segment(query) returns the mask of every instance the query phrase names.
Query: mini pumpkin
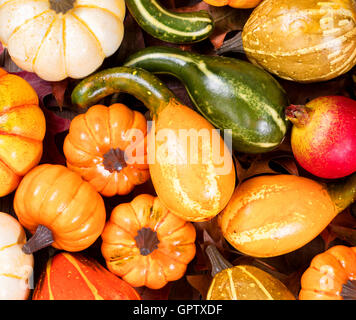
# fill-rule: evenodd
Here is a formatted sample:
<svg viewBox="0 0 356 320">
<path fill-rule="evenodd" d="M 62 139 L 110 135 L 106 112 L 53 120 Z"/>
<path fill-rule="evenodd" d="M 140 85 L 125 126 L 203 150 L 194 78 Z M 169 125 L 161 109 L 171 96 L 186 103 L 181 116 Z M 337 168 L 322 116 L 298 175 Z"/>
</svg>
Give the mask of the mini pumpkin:
<svg viewBox="0 0 356 320">
<path fill-rule="evenodd" d="M 26 243 L 26 236 L 24 230 L 18 221 L 7 213 L 0 212 L 0 300 L 27 300 L 30 290 L 31 284 L 30 280 L 33 273 L 34 260 L 32 254 L 25 254 L 22 250 L 23 245 Z"/>
<path fill-rule="evenodd" d="M 14 203 L 14 208 L 20 223 L 34 235 L 26 244 L 23 249 L 25 253 L 32 253 L 44 247 L 51 245 L 55 248 L 73 252 L 84 250 L 94 243 L 101 233 L 104 227 L 106 218 L 106 213 L 103 199 L 89 183 L 85 181 L 76 173 L 61 165 L 57 165 L 43 164 L 33 169 L 23 178 L 15 194 Z"/>
<path fill-rule="evenodd" d="M 36 93 L 29 83 L 19 76 L 7 73 L 4 69 L 0 69 L 0 197 L 8 194 L 15 190 L 23 176 L 31 169 L 38 164 L 41 158 L 43 149 L 43 141 L 46 129 L 46 123 L 44 115 L 39 105 L 38 97 Z"/>
<path fill-rule="evenodd" d="M 213 6 L 223 6 L 228 5 L 235 8 L 253 8 L 257 6 L 262 0 L 205 0 L 203 1 Z"/>
<path fill-rule="evenodd" d="M 75 253 L 61 252 L 48 260 L 46 267 L 43 271 L 34 291 L 32 299 L 35 300 L 140 300 L 140 297 L 134 288 L 107 270 L 94 259 L 79 253 Z"/>
<path fill-rule="evenodd" d="M 131 203 L 122 203 L 114 209 L 108 222 L 102 234 L 102 253 L 106 261 L 108 269 L 115 274 L 121 277 L 130 284 L 135 287 L 145 286 L 154 289 L 162 288 L 167 282 L 180 279 L 184 274 L 188 264 L 195 255 L 195 241 L 196 233 L 193 224 L 182 219 L 173 214 L 163 206 L 158 198 L 145 194 L 137 196 Z"/>
<path fill-rule="evenodd" d="M 0 0 L 0 41 L 6 46 L 13 61 L 21 68 L 27 71 L 34 72 L 42 78 L 49 81 L 58 81 L 67 77 L 76 78 L 83 78 L 97 69 L 102 63 L 105 58 L 113 54 L 119 47 L 122 41 L 124 32 L 123 22 L 125 15 L 125 0 L 107 0 L 103 1 L 91 0 L 46 0 L 42 1 L 32 0 L 12 1 Z"/>
<path fill-rule="evenodd" d="M 299 300 L 356 300 L 356 247 L 349 247 L 341 245 L 337 245 L 324 252 L 319 254 L 312 259 L 310 266 L 303 274 L 301 280 L 301 290 L 299 294 Z"/>
<path fill-rule="evenodd" d="M 81 114 L 74 118 L 71 123 L 69 133 L 65 139 L 63 148 L 66 158 L 68 167 L 72 170 L 80 174 L 85 180 L 90 182 L 98 192 L 105 196 L 124 195 L 132 191 L 134 187 L 147 181 L 150 176 L 147 161 L 147 155 L 146 140 L 147 130 L 146 119 L 141 113 L 131 110 L 123 104 L 115 104 L 109 107 L 101 105 L 96 105 L 90 108 L 85 114 Z"/>
<path fill-rule="evenodd" d="M 327 0 L 323 1 L 315 0 L 302 1 L 280 0 L 264 0 L 253 12 L 244 26 L 242 36 L 243 46 L 249 60 L 282 78 L 299 82 L 317 82 L 329 80 L 344 74 L 356 65 L 356 22 L 355 5 L 353 0 Z"/>
</svg>

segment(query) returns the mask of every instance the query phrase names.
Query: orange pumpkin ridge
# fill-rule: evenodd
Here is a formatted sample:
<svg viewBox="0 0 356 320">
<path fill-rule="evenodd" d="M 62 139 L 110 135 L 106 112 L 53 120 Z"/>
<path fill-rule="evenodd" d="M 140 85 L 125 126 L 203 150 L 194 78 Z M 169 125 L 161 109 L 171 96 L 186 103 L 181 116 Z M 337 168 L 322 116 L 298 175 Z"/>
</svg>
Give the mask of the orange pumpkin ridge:
<svg viewBox="0 0 356 320">
<path fill-rule="evenodd" d="M 147 125 L 145 117 L 139 112 L 131 110 L 123 104 L 115 104 L 109 107 L 98 105 L 91 107 L 87 112 L 76 117 L 72 121 L 69 132 L 64 142 L 63 150 L 66 157 L 68 167 L 81 175 L 83 179 L 91 183 L 98 192 L 105 196 L 124 195 L 130 193 L 136 185 L 142 184 L 148 180 L 150 176 L 147 161 L 146 138 L 147 134 Z M 142 155 L 135 150 L 142 151 Z"/>
<path fill-rule="evenodd" d="M 177 280 L 183 276 L 189 263 L 195 255 L 195 229 L 192 224 L 176 216 L 163 206 L 158 198 L 146 194 L 138 196 L 130 203 L 121 204 L 114 209 L 109 220 L 106 224 L 102 236 L 103 241 L 101 250 L 110 271 L 121 277 L 130 284 L 135 287 L 145 286 L 155 290 L 161 288 L 169 282 Z"/>
<path fill-rule="evenodd" d="M 348 247 L 341 245 L 337 245 L 314 257 L 309 267 L 302 276 L 301 281 L 301 290 L 299 294 L 299 300 L 356 300 L 356 247 Z"/>
<path fill-rule="evenodd" d="M 140 296 L 131 286 L 107 270 L 93 259 L 78 253 L 74 254 L 66 252 L 62 252 L 48 260 L 45 270 L 41 274 L 40 280 L 36 286 L 33 296 L 33 300 L 139 300 Z"/>
</svg>

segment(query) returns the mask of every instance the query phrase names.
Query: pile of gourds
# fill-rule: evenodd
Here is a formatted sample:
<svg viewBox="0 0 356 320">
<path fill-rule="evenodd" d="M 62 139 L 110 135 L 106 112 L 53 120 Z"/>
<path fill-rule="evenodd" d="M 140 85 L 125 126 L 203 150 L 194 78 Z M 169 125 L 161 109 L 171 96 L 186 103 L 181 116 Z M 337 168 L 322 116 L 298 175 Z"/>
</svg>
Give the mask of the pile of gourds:
<svg viewBox="0 0 356 320">
<path fill-rule="evenodd" d="M 156 290 L 184 276 L 189 264 L 196 256 L 196 223 L 217 218 L 221 232 L 231 248 L 245 255 L 262 258 L 280 256 L 297 250 L 316 238 L 338 214 L 350 206 L 356 199 L 356 101 L 342 96 L 321 96 L 303 105 L 291 105 L 287 94 L 279 83 L 281 78 L 300 83 L 328 81 L 349 72 L 356 64 L 356 7 L 354 1 L 240 0 L 223 1 L 203 0 L 213 6 L 230 6 L 239 9 L 254 8 L 242 32 L 242 44 L 248 61 L 227 57 L 194 53 L 171 45 L 148 47 L 128 57 L 123 65 L 97 71 L 105 59 L 118 51 L 123 38 L 126 7 L 143 31 L 166 43 L 189 44 L 205 41 L 214 31 L 214 21 L 208 12 L 177 12 L 166 9 L 155 0 L 53 0 L 45 1 L 26 0 L 22 1 L 0 1 L 0 40 L 15 63 L 24 70 L 35 73 L 46 81 L 59 81 L 68 77 L 80 80 L 71 93 L 72 105 L 80 111 L 72 121 L 63 145 L 66 166 L 41 162 L 46 123 L 36 92 L 24 79 L 0 69 L 0 197 L 14 193 L 13 206 L 17 220 L 6 213 L 0 213 L 0 299 L 141 299 L 134 287 L 144 286 Z M 206 254 L 210 259 L 213 279 L 205 299 L 356 299 L 356 248 L 339 245 L 315 256 L 302 278 L 299 297 L 295 297 L 282 282 L 263 270 L 247 264 L 231 265 L 214 246 L 207 246 Z M 244 153 L 253 155 L 267 153 L 279 147 L 289 134 L 295 160 L 311 177 L 282 174 L 256 176 L 239 183 L 233 153 Z M 151 127 L 143 114 L 119 103 L 108 106 L 101 104 L 105 97 L 121 92 L 129 94 L 141 101 L 150 112 Z M 178 78 L 184 85 L 196 110 L 183 104 L 155 74 L 167 74 Z M 56 249 L 30 295 L 29 285 L 36 262 L 32 254 L 49 246 Z M 139 194 L 130 202 L 121 202 L 109 213 L 105 204 L 107 197 L 128 195 L 148 180 L 152 181 L 156 195 Z M 101 254 L 106 262 L 105 266 L 82 253 L 99 239 L 101 240 Z M 182 132 L 207 132 L 207 139 L 184 144 L 176 137 Z M 231 132 L 228 137 L 215 129 Z M 25 229 L 32 236 L 26 241 Z M 171 133 L 162 138 L 161 132 Z"/>
</svg>

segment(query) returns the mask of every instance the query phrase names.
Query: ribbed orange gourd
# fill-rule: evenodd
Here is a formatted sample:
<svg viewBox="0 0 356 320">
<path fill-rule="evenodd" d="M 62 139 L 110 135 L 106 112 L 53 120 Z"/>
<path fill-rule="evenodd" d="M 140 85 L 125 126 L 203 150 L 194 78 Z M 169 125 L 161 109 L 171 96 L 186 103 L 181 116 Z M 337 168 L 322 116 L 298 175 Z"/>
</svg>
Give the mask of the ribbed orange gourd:
<svg viewBox="0 0 356 320">
<path fill-rule="evenodd" d="M 69 133 L 65 139 L 63 148 L 66 158 L 68 167 L 72 170 L 80 174 L 85 180 L 90 182 L 98 192 L 105 196 L 124 195 L 132 191 L 134 187 L 147 181 L 150 177 L 147 159 L 146 137 L 147 133 L 147 126 L 145 117 L 139 112 L 131 110 L 123 104 L 115 104 L 109 107 L 98 105 L 92 106 L 85 114 L 81 114 L 74 118 L 71 123 Z"/>
<path fill-rule="evenodd" d="M 356 247 L 348 247 L 341 245 L 333 247 L 322 253 L 314 257 L 309 267 L 302 276 L 301 281 L 301 290 L 299 294 L 299 300 L 356 300 Z"/>
<path fill-rule="evenodd" d="M 158 198 L 146 194 L 137 196 L 131 203 L 122 203 L 114 209 L 108 222 L 102 234 L 102 254 L 106 260 L 108 269 L 122 278 L 134 287 L 145 286 L 154 289 L 162 288 L 167 282 L 177 280 L 183 276 L 189 263 L 195 255 L 196 249 L 194 245 L 196 234 L 193 224 L 182 219 L 173 214 L 163 206 Z"/>
<path fill-rule="evenodd" d="M 107 270 L 92 258 L 90 258 L 78 253 L 73 254 L 66 252 L 62 252 L 49 259 L 45 269 L 42 273 L 33 294 L 32 300 L 140 300 L 140 297 L 134 288 Z"/>
<path fill-rule="evenodd" d="M 34 235 L 26 244 L 23 248 L 25 253 L 32 253 L 44 247 L 51 245 L 56 248 L 72 252 L 84 250 L 94 243 L 101 233 L 104 227 L 106 218 L 106 213 L 103 199 L 89 183 L 85 181 L 76 173 L 61 165 L 57 165 L 43 164 L 31 170 L 22 180 L 16 192 L 14 200 L 14 208 L 20 223 Z"/>
<path fill-rule="evenodd" d="M 223 6 L 228 5 L 235 8 L 253 8 L 257 6 L 262 0 L 204 0 L 204 2 L 214 6 Z"/>
<path fill-rule="evenodd" d="M 39 106 L 39 101 L 36 93 L 29 83 L 19 76 L 7 73 L 4 69 L 0 69 L 0 197 L 8 194 L 15 190 L 23 176 L 41 160 L 43 146 L 42 142 L 44 138 L 46 129 L 46 124 L 44 115 Z"/>
<path fill-rule="evenodd" d="M 271 257 L 289 253 L 305 245 L 319 235 L 335 217 L 339 213 L 349 206 L 356 198 L 356 173 L 344 181 L 327 184 L 323 184 L 307 178 L 293 175 L 276 175 L 255 177 L 245 181 L 237 187 L 229 203 L 218 218 L 224 237 L 238 250 L 249 255 L 259 257 Z"/>
</svg>

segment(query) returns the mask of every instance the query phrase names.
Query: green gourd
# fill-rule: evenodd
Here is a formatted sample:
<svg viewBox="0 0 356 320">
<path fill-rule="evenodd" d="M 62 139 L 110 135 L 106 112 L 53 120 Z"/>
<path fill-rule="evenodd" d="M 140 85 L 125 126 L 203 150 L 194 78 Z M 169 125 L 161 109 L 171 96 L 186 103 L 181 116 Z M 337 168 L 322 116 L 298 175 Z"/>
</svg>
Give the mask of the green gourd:
<svg viewBox="0 0 356 320">
<path fill-rule="evenodd" d="M 184 12 L 178 13 L 164 8 L 155 0 L 126 0 L 125 3 L 131 14 L 142 29 L 154 37 L 166 42 L 175 43 L 193 43 L 201 41 L 207 38 L 214 31 L 214 21 L 207 11 L 191 12 Z"/>
<path fill-rule="evenodd" d="M 283 140 L 287 130 L 287 124 L 284 114 L 284 108 L 289 105 L 287 95 L 281 86 L 270 74 L 248 62 L 226 57 L 202 55 L 184 51 L 176 48 L 164 47 L 148 47 L 129 57 L 125 64 L 126 66 L 142 68 L 157 74 L 170 74 L 182 81 L 186 88 L 193 103 L 203 116 L 217 128 L 223 130 L 231 128 L 233 148 L 237 151 L 254 154 L 268 152 L 277 147 Z"/>
</svg>

